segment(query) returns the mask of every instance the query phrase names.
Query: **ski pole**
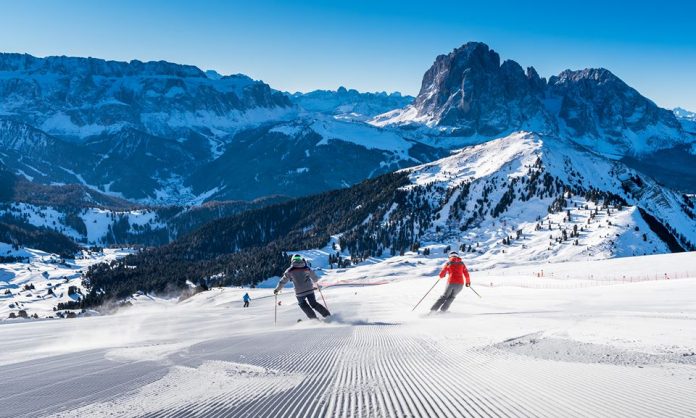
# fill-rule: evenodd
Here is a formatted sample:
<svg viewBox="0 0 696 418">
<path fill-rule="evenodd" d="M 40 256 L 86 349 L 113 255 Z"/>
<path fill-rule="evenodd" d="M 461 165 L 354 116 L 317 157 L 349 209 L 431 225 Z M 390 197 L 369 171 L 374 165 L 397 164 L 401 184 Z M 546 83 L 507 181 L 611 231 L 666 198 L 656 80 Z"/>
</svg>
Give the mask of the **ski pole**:
<svg viewBox="0 0 696 418">
<path fill-rule="evenodd" d="M 435 283 L 428 291 L 419 301 L 413 308 L 412 311 L 413 312 L 427 296 L 435 287 L 439 282 L 439 278 Z"/>
<path fill-rule="evenodd" d="M 469 286 L 469 287 L 479 298 L 483 298 L 472 288 L 474 287 Z"/>
<path fill-rule="evenodd" d="M 277 325 L 277 294 L 274 294 L 274 326 Z"/>
<path fill-rule="evenodd" d="M 321 287 L 317 286 L 317 290 L 318 290 L 321 296 L 323 302 L 326 309 L 329 310 L 328 306 L 323 295 L 323 292 L 321 291 Z"/>
</svg>

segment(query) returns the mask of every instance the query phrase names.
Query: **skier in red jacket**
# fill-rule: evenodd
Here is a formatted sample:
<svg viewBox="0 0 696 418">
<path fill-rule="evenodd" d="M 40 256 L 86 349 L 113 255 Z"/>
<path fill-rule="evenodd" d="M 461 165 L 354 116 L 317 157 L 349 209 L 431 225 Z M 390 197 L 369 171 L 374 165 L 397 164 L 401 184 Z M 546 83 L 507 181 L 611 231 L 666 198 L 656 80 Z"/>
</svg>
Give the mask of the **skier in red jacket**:
<svg viewBox="0 0 696 418">
<path fill-rule="evenodd" d="M 431 313 L 439 310 L 446 312 L 457 295 L 463 289 L 464 283 L 468 288 L 470 285 L 470 277 L 467 269 L 457 252 L 453 251 L 449 253 L 449 259 L 443 267 L 439 275 L 440 278 L 444 278 L 449 273 L 448 284 L 443 294 L 435 303 L 431 309 Z"/>
</svg>

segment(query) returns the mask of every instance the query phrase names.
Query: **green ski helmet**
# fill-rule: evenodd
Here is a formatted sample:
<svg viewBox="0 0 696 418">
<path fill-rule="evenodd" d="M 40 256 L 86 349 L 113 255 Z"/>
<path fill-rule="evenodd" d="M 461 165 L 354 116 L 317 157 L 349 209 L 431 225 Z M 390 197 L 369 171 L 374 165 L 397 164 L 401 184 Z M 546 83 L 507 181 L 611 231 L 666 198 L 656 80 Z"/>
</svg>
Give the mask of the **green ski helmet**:
<svg viewBox="0 0 696 418">
<path fill-rule="evenodd" d="M 292 256 L 291 261 L 294 263 L 299 263 L 304 261 L 304 260 L 301 255 L 297 254 L 296 254 Z"/>
</svg>

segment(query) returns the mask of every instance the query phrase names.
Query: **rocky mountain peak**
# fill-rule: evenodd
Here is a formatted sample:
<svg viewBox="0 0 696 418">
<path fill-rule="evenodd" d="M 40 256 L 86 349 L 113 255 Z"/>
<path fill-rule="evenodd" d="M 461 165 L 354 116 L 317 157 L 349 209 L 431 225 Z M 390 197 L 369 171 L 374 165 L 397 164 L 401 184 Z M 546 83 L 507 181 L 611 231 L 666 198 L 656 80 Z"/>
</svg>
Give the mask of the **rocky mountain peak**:
<svg viewBox="0 0 696 418">
<path fill-rule="evenodd" d="M 507 60 L 501 64 L 499 54 L 485 44 L 478 42 L 470 42 L 446 55 L 438 56 L 433 65 L 424 75 L 422 86 L 413 106 L 416 110 L 417 119 L 432 125 L 456 127 L 458 132 L 463 135 L 497 135 L 509 130 L 511 127 L 522 128 L 528 121 L 543 118 L 543 106 L 540 100 L 535 99 L 544 84 L 533 69 L 526 74 L 519 64 L 511 60 Z"/>
<path fill-rule="evenodd" d="M 463 68 L 468 67 L 474 67 L 478 66 L 482 68 L 494 69 L 500 66 L 500 56 L 486 44 L 481 42 L 469 42 L 453 50 L 453 52 L 447 55 L 442 55 L 437 58 L 447 57 L 459 67 Z"/>
<path fill-rule="evenodd" d="M 653 150 L 673 147 L 688 141 L 679 122 L 673 113 L 659 107 L 605 68 L 589 68 L 577 71 L 567 70 L 545 81 L 532 66 L 525 71 L 516 61 L 506 60 L 501 64 L 499 55 L 485 44 L 478 42 L 469 42 L 447 54 L 438 56 L 431 68 L 426 71 L 419 94 L 412 105 L 374 118 L 372 122 L 377 126 L 398 125 L 424 125 L 465 137 L 476 136 L 493 138 L 505 133 L 522 130 L 566 136 L 597 151 L 615 155 L 641 154 Z"/>
</svg>

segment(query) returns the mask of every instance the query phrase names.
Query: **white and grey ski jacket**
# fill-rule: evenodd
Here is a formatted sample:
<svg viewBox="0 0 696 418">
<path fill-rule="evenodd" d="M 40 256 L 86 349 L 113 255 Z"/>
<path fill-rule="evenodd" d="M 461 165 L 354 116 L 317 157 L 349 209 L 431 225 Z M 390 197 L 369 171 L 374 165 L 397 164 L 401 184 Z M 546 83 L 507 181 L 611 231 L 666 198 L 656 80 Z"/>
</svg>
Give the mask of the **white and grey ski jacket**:
<svg viewBox="0 0 696 418">
<path fill-rule="evenodd" d="M 314 292 L 315 284 L 319 279 L 315 272 L 304 262 L 298 262 L 300 263 L 293 262 L 292 264 L 284 273 L 276 288 L 276 291 L 280 291 L 284 287 L 287 282 L 291 280 L 294 286 L 295 294 L 299 297 L 308 295 Z"/>
</svg>

